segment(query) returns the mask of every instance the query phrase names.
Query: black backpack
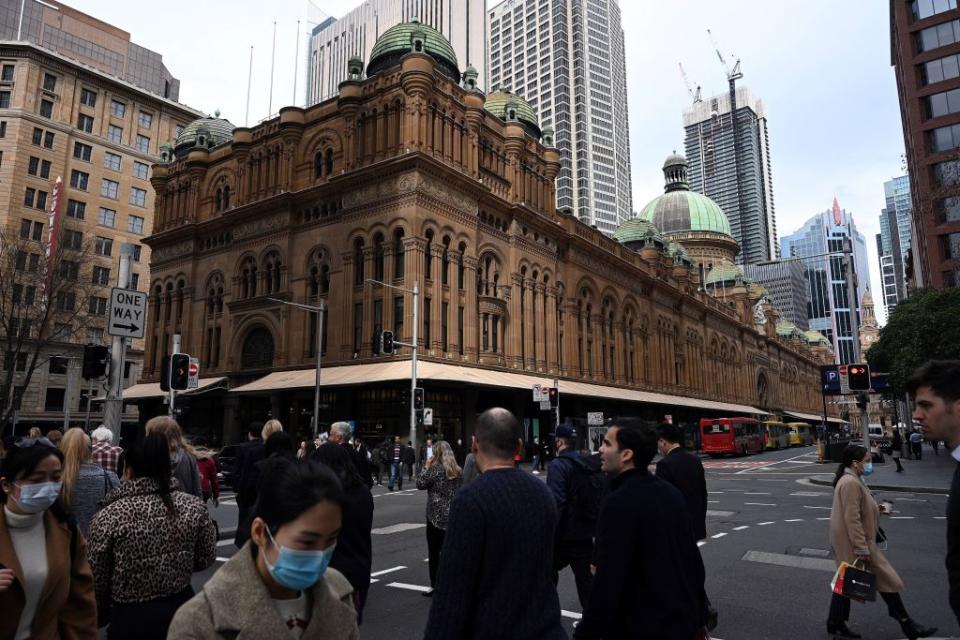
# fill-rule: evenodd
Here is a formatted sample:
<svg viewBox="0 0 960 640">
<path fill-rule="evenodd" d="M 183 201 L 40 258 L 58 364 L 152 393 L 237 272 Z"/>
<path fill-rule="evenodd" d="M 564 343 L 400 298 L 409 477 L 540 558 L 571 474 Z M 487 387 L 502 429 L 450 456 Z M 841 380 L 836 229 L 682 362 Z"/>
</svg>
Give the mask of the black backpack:
<svg viewBox="0 0 960 640">
<path fill-rule="evenodd" d="M 569 479 L 567 491 L 567 498 L 570 516 L 574 520 L 585 522 L 594 523 L 598 520 L 601 502 L 605 488 L 605 480 L 602 472 L 599 467 L 595 467 L 581 457 L 567 458 L 573 464 L 573 472 Z"/>
</svg>

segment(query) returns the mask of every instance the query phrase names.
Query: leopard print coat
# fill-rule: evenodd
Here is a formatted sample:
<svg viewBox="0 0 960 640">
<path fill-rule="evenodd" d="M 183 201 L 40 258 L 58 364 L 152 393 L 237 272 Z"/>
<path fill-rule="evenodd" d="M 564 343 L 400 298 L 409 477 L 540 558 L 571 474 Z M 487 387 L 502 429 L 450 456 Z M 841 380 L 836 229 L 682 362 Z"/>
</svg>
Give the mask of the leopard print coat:
<svg viewBox="0 0 960 640">
<path fill-rule="evenodd" d="M 100 607 L 115 603 L 142 602 L 176 594 L 190 585 L 192 573 L 209 567 L 216 558 L 216 532 L 204 503 L 198 498 L 178 490 L 171 493 L 176 513 L 169 515 L 158 492 L 158 484 L 150 478 L 140 478 L 124 482 L 104 498 L 101 509 L 91 522 L 88 545 L 90 562 L 95 579 L 97 600 Z"/>
</svg>

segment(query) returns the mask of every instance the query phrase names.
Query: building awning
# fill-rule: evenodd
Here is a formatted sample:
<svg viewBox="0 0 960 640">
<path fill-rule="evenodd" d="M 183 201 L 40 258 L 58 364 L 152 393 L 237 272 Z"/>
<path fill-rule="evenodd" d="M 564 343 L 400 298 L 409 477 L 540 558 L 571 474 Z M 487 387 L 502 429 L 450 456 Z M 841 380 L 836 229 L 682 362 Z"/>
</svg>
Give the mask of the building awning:
<svg viewBox="0 0 960 640">
<path fill-rule="evenodd" d="M 729 403 L 572 381 L 561 380 L 559 386 L 561 395 L 565 394 L 671 406 L 679 406 L 764 416 L 767 412 L 753 406 Z M 536 383 L 549 388 L 553 383 L 552 377 L 422 361 L 418 363 L 418 379 L 530 390 Z M 336 366 L 322 369 L 320 387 L 354 385 L 379 382 L 410 380 L 410 361 L 391 362 Z M 231 390 L 231 393 L 252 393 L 269 391 L 314 388 L 316 369 L 300 369 L 272 373 L 250 383 Z"/>
<path fill-rule="evenodd" d="M 823 419 L 822 415 L 809 414 L 800 412 L 790 411 L 785 411 L 784 415 L 800 419 L 805 421 L 809 421 L 818 423 L 822 423 Z M 847 424 L 847 422 L 841 419 L 833 417 L 828 417 L 826 421 L 836 424 Z"/>
<path fill-rule="evenodd" d="M 122 391 L 122 398 L 124 402 L 162 397 L 168 393 L 161 389 L 159 383 L 141 383 L 130 386 Z M 203 391 L 210 391 L 218 385 L 227 381 L 227 377 L 212 377 L 199 379 L 197 388 L 178 392 L 178 396 L 189 395 Z M 106 400 L 105 396 L 92 398 L 90 402 L 102 402 Z"/>
</svg>

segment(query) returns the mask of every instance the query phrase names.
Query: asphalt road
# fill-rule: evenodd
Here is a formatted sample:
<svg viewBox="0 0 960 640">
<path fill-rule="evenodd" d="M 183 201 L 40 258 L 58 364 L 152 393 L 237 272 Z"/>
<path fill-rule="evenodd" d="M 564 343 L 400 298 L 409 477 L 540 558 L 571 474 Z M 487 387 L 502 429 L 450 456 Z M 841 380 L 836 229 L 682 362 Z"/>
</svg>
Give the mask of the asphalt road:
<svg viewBox="0 0 960 640">
<path fill-rule="evenodd" d="M 832 466 L 818 465 L 813 448 L 803 448 L 733 459 L 705 460 L 709 488 L 708 537 L 700 546 L 707 570 L 707 592 L 719 612 L 720 623 L 713 635 L 721 640 L 828 638 L 825 628 L 833 566 L 829 551 L 829 521 L 832 496 L 830 488 L 813 485 L 806 480 L 811 474 L 832 472 Z M 387 492 L 385 487 L 374 487 L 373 580 L 361 633 L 363 638 L 390 640 L 421 639 L 431 601 L 420 594 L 429 585 L 424 518 L 425 495 L 406 483 L 404 492 Z M 908 612 L 921 623 L 940 627 L 941 638 L 960 633 L 948 607 L 944 564 L 946 495 L 879 492 L 877 496 L 894 501 L 894 515 L 882 521 L 891 543 L 887 555 L 907 584 L 903 596 Z M 854 605 L 850 625 L 871 640 L 899 639 L 903 636 L 881 602 Z M 581 611 L 569 569 L 562 574 L 558 590 L 567 632 Z M 214 514 L 223 529 L 235 526 L 236 510 L 228 494 Z M 217 550 L 221 559 L 229 558 L 237 549 L 226 539 Z M 194 585 L 199 589 L 220 563 L 195 576 Z"/>
</svg>

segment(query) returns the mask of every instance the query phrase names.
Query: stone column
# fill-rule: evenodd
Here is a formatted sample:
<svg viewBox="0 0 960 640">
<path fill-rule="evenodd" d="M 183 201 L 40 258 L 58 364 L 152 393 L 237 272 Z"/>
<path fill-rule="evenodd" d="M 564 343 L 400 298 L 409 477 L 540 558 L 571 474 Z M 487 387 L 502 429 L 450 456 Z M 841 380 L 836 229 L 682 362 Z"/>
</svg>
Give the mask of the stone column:
<svg viewBox="0 0 960 640">
<path fill-rule="evenodd" d="M 353 356 L 353 298 L 355 271 L 354 256 L 353 251 L 344 251 L 341 256 L 343 268 L 340 287 L 331 286 L 330 296 L 333 302 L 339 301 L 341 317 L 340 328 L 340 359 L 347 359 Z M 328 348 L 336 342 L 331 339 L 337 337 L 328 333 Z"/>
<path fill-rule="evenodd" d="M 404 259 L 404 288 L 412 290 L 414 282 L 418 282 L 420 293 L 418 302 L 420 307 L 419 320 L 421 325 L 418 329 L 418 341 L 420 348 L 418 355 L 423 355 L 423 333 L 422 329 L 423 315 L 423 300 L 426 287 L 423 271 L 423 265 L 424 261 L 423 254 L 426 244 L 424 240 L 414 237 L 404 239 L 405 254 Z M 412 342 L 413 314 L 413 296 L 409 292 L 404 294 L 404 329 L 405 335 L 403 341 Z"/>
<path fill-rule="evenodd" d="M 524 278 L 522 285 L 524 293 L 523 304 L 523 321 L 524 325 L 523 338 L 523 363 L 522 365 L 524 369 L 535 369 L 535 360 L 534 355 L 535 351 L 536 321 L 534 310 L 533 300 L 535 296 L 534 283 L 530 278 Z"/>
<path fill-rule="evenodd" d="M 603 371 L 603 353 L 605 345 L 603 339 L 603 330 L 602 326 L 603 322 L 603 318 L 601 314 L 594 314 L 591 318 L 593 328 L 594 336 L 593 362 L 592 366 L 594 371 L 594 379 L 598 380 Z"/>
<path fill-rule="evenodd" d="M 625 384 L 628 380 L 628 361 L 629 355 L 624 338 L 624 326 L 622 322 L 616 322 L 614 325 L 614 334 L 615 360 L 613 381 L 618 384 Z"/>
<path fill-rule="evenodd" d="M 431 247 L 431 273 L 433 277 L 431 295 L 432 299 L 431 316 L 431 344 L 427 348 L 438 354 L 442 351 L 441 328 L 443 290 L 441 273 L 443 256 L 445 248 L 440 242 L 434 242 Z"/>
<path fill-rule="evenodd" d="M 464 355 L 471 362 L 476 362 L 479 354 L 478 341 L 478 326 L 477 311 L 478 303 L 477 278 L 478 258 L 464 256 L 465 280 L 464 339 Z"/>
<path fill-rule="evenodd" d="M 365 280 L 371 278 L 373 273 L 374 247 L 365 247 L 363 251 L 364 265 L 364 281 L 362 285 L 363 311 L 362 346 L 363 352 L 368 352 L 367 345 L 372 345 L 374 320 L 373 313 L 373 285 Z M 372 356 L 372 346 L 369 351 Z M 361 357 L 365 354 L 361 352 Z"/>
<path fill-rule="evenodd" d="M 395 290 L 384 287 L 382 292 L 383 296 L 383 329 L 392 331 L 394 326 L 394 308 L 393 301 L 395 296 L 399 293 Z M 383 278 L 385 283 L 392 283 L 394 278 L 394 246 L 391 238 L 384 240 L 383 250 L 384 270 Z M 399 336 L 395 336 L 395 340 L 404 340 Z"/>
<path fill-rule="evenodd" d="M 524 284 L 523 276 L 513 272 L 510 276 L 511 285 L 508 304 L 509 312 L 509 349 L 504 349 L 505 355 L 512 368 L 523 368 L 523 354 L 521 344 L 521 319 L 523 315 L 521 307 L 521 291 Z"/>
<path fill-rule="evenodd" d="M 559 302 L 557 298 L 557 289 L 554 287 L 545 288 L 546 342 L 546 367 L 549 374 L 559 374 L 558 346 L 559 335 L 558 314 Z"/>
</svg>

